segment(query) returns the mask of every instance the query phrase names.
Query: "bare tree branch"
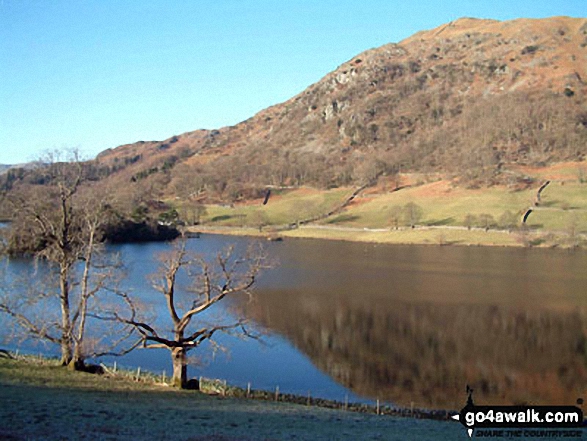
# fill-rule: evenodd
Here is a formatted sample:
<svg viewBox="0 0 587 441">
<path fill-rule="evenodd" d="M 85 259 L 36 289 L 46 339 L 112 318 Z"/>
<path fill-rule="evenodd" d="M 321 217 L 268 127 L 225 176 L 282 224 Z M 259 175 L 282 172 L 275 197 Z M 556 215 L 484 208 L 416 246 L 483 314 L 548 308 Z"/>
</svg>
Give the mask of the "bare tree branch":
<svg viewBox="0 0 587 441">
<path fill-rule="evenodd" d="M 173 251 L 162 256 L 160 270 L 153 285 L 164 297 L 172 329 L 159 329 L 154 323 L 150 324 L 132 317 L 123 317 L 117 314 L 109 314 L 105 319 L 118 321 L 134 327 L 141 336 L 143 348 L 167 348 L 171 353 L 173 368 L 173 384 L 184 388 L 187 381 L 187 352 L 198 347 L 206 341 L 211 341 L 218 332 L 237 332 L 246 337 L 256 337 L 245 328 L 246 321 L 243 317 L 232 320 L 224 320 L 208 325 L 202 323 L 194 330 L 188 330 L 197 317 L 229 297 L 244 296 L 248 298 L 252 295 L 251 290 L 256 282 L 257 276 L 262 269 L 267 267 L 265 254 L 260 250 L 249 249 L 243 256 L 234 256 L 234 251 L 232 247 L 218 254 L 211 263 L 201 256 L 193 255 L 187 251 L 185 241 L 182 241 Z M 188 286 L 181 290 L 182 296 L 192 297 L 189 308 L 182 311 L 178 304 L 178 277 L 181 271 L 190 278 Z"/>
</svg>

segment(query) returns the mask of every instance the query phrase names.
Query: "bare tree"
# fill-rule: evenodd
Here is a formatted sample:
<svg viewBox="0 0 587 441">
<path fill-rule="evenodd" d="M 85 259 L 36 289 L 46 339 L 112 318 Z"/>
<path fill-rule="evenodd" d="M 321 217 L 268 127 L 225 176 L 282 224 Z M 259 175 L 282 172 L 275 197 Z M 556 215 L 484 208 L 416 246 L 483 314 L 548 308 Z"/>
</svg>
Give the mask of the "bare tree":
<svg viewBox="0 0 587 441">
<path fill-rule="evenodd" d="M 257 209 L 251 213 L 248 217 L 253 225 L 259 229 L 259 232 L 262 232 L 264 227 L 270 224 L 269 217 L 265 211 L 261 209 Z"/>
<path fill-rule="evenodd" d="M 512 212 L 508 210 L 506 210 L 499 218 L 499 225 L 503 228 L 507 229 L 509 233 L 510 232 L 515 228 L 518 223 L 518 218 L 519 216 Z"/>
<path fill-rule="evenodd" d="M 222 319 L 206 321 L 210 309 L 217 306 L 222 300 L 224 305 L 230 304 L 230 299 L 252 300 L 252 289 L 261 270 L 267 267 L 266 258 L 262 250 L 250 247 L 244 255 L 236 257 L 233 247 L 218 253 L 213 262 L 186 251 L 186 241 L 180 241 L 172 252 L 162 254 L 160 269 L 153 279 L 153 286 L 161 294 L 168 313 L 167 323 L 161 324 L 151 323 L 111 313 L 110 320 L 121 321 L 134 327 L 140 334 L 144 348 L 164 348 L 170 350 L 173 368 L 172 384 L 177 387 L 185 388 L 187 384 L 187 353 L 208 340 L 212 341 L 213 336 L 218 332 L 233 333 L 254 338 L 247 328 L 247 320 L 240 316 L 233 317 L 226 313 Z M 187 285 L 182 290 L 179 281 L 181 277 L 188 277 Z"/>
<path fill-rule="evenodd" d="M 477 221 L 477 217 L 475 215 L 468 213 L 465 217 L 463 222 L 464 224 L 467 228 L 469 231 L 475 225 Z"/>
<path fill-rule="evenodd" d="M 530 231 L 528 225 L 525 223 L 521 223 L 518 227 L 516 233 L 516 241 L 519 243 L 524 247 L 529 247 L 531 244 L 531 240 Z"/>
<path fill-rule="evenodd" d="M 423 210 L 420 206 L 413 202 L 408 202 L 410 203 L 405 204 L 403 208 L 404 214 L 404 220 L 406 224 L 412 228 L 415 228 L 416 224 L 419 222 L 423 215 Z"/>
<path fill-rule="evenodd" d="M 581 165 L 578 165 L 576 171 L 578 183 L 582 184 L 586 182 L 585 174 L 586 176 L 585 167 L 582 163 Z"/>
<path fill-rule="evenodd" d="M 88 311 L 94 308 L 98 297 L 106 291 L 117 292 L 113 284 L 118 278 L 119 265 L 109 260 L 106 255 L 99 253 L 97 236 L 100 228 L 107 219 L 108 204 L 103 200 L 82 195 L 82 185 L 84 178 L 84 165 L 76 151 L 71 151 L 66 159 L 61 152 L 50 153 L 40 164 L 39 173 L 44 175 L 47 184 L 11 192 L 7 197 L 12 205 L 14 215 L 8 247 L 17 253 L 31 254 L 47 267 L 46 280 L 37 280 L 42 286 L 29 279 L 28 293 L 24 294 L 18 289 L 5 289 L 0 298 L 0 311 L 10 315 L 23 334 L 59 345 L 61 350 L 61 364 L 83 370 L 85 357 L 98 354 L 86 340 Z M 59 309 L 58 318 L 51 313 Z M 5 281 L 4 286 L 11 286 L 10 281 Z M 34 274 L 38 279 L 42 274 Z"/>
<path fill-rule="evenodd" d="M 390 224 L 393 225 L 396 230 L 399 228 L 399 224 L 402 218 L 403 214 L 403 209 L 400 205 L 396 205 L 389 207 L 390 208 L 385 207 L 387 216 L 388 216 Z"/>
<path fill-rule="evenodd" d="M 205 205 L 200 202 L 185 201 L 181 206 L 180 213 L 180 218 L 184 221 L 186 225 L 197 225 L 201 222 L 201 218 L 207 214 L 207 209 Z"/>
<path fill-rule="evenodd" d="M 579 222 L 578 216 L 574 212 L 568 220 L 565 228 L 565 232 L 567 236 L 566 240 L 570 248 L 578 248 L 581 243 L 580 237 Z"/>
<path fill-rule="evenodd" d="M 482 228 L 483 227 L 484 228 L 486 232 L 495 225 L 495 221 L 493 216 L 490 214 L 485 213 L 481 213 L 478 217 L 479 222 Z"/>
</svg>

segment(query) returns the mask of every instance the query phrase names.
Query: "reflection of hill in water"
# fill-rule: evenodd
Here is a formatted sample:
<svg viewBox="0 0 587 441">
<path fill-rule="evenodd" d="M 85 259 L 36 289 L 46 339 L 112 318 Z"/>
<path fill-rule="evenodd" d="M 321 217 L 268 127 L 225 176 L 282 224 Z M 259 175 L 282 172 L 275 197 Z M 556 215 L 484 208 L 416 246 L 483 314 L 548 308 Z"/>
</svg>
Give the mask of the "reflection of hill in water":
<svg viewBox="0 0 587 441">
<path fill-rule="evenodd" d="M 378 301 L 350 302 L 324 297 L 281 292 L 262 293 L 254 312 L 255 319 L 277 332 L 284 334 L 320 368 L 356 393 L 409 406 L 412 401 L 416 406 L 436 408 L 459 408 L 464 404 L 466 383 L 473 385 L 478 404 L 511 404 L 527 402 L 538 404 L 573 404 L 577 398 L 585 394 L 587 386 L 587 319 L 582 312 L 560 312 L 549 310 L 525 310 L 482 305 L 454 305 L 423 303 L 393 303 Z"/>
</svg>

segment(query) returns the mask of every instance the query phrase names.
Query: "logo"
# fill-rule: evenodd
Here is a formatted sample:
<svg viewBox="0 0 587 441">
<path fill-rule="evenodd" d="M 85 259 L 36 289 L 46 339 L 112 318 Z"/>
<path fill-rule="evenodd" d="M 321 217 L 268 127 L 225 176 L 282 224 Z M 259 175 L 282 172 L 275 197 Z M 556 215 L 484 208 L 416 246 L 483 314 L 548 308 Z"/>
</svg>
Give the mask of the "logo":
<svg viewBox="0 0 587 441">
<path fill-rule="evenodd" d="M 584 424 L 582 409 L 576 406 L 476 406 L 473 401 L 473 390 L 467 384 L 467 403 L 458 414 L 451 416 L 454 420 L 459 421 L 465 428 L 470 438 L 476 429 L 489 429 L 480 433 L 481 436 L 542 437 L 551 437 L 557 435 L 553 432 L 545 429 L 573 429 L 582 428 Z M 575 436 L 575 434 L 566 431 L 560 432 L 566 437 Z M 581 437 L 582 429 L 576 431 L 577 436 Z M 584 402 L 580 398 L 576 403 L 580 405 Z M 490 430 L 498 428 L 507 430 Z"/>
</svg>

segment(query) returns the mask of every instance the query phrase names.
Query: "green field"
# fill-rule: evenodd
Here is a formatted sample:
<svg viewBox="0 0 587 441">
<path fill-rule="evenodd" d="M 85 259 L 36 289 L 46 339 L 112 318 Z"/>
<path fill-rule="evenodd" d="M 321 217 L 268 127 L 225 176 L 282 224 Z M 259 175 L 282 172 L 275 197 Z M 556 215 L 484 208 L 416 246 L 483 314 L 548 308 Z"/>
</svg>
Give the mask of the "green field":
<svg viewBox="0 0 587 441">
<path fill-rule="evenodd" d="M 387 228 L 395 226 L 389 213 L 393 206 L 403 206 L 410 202 L 416 203 L 422 208 L 423 214 L 419 224 L 426 226 L 466 226 L 465 219 L 468 214 L 477 217 L 483 214 L 490 214 L 495 222 L 494 228 L 500 228 L 500 219 L 506 212 L 510 212 L 520 225 L 523 214 L 530 207 L 535 211 L 528 217 L 527 224 L 531 229 L 540 229 L 549 231 L 566 230 L 573 221 L 577 223 L 579 231 L 587 233 L 587 184 L 562 184 L 555 182 L 542 191 L 542 200 L 539 207 L 533 207 L 536 189 L 520 191 L 511 191 L 504 188 L 492 188 L 481 190 L 449 189 L 445 192 L 436 192 L 429 194 L 426 190 L 431 184 L 386 194 L 360 199 L 361 203 L 347 209 L 343 212 L 324 221 L 325 224 L 367 228 Z M 472 226 L 483 227 L 478 219 Z"/>
<path fill-rule="evenodd" d="M 201 218 L 204 224 L 220 226 L 256 226 L 260 224 L 267 225 L 283 225 L 318 217 L 341 206 L 352 193 L 353 189 L 344 188 L 325 191 L 319 191 L 311 189 L 287 190 L 273 190 L 268 205 L 262 205 L 262 201 L 245 204 L 236 204 L 232 206 L 208 205 L 206 214 Z"/>
<path fill-rule="evenodd" d="M 360 227 L 377 228 L 393 227 L 389 212 L 393 206 L 403 206 L 408 203 L 412 202 L 420 206 L 423 211 L 423 217 L 417 224 L 432 226 L 451 226 L 464 225 L 464 219 L 467 214 L 479 215 L 485 212 L 492 215 L 497 219 L 506 209 L 516 214 L 523 211 L 531 204 L 532 196 L 529 191 L 509 193 L 495 189 L 488 189 L 482 192 L 462 190 L 457 190 L 442 194 L 427 195 L 424 191 L 428 184 L 420 187 L 410 188 L 396 192 L 362 199 L 363 203 L 344 211 L 340 216 L 329 219 L 327 223 Z"/>
<path fill-rule="evenodd" d="M 536 193 L 543 181 L 538 181 L 528 188 L 516 191 L 505 187 L 493 187 L 481 189 L 466 189 L 442 180 L 417 185 L 392 192 L 373 189 L 363 192 L 350 203 L 329 217 L 323 215 L 343 206 L 354 190 L 349 188 L 320 191 L 315 189 L 275 190 L 266 206 L 261 201 L 230 206 L 209 205 L 202 219 L 202 226 L 209 229 L 231 227 L 236 234 L 250 234 L 253 228 L 269 233 L 298 222 L 313 219 L 299 230 L 283 231 L 283 235 L 295 237 L 317 237 L 340 240 L 399 243 L 491 245 L 508 246 L 532 243 L 544 246 L 564 246 L 581 243 L 587 231 L 587 184 L 576 180 L 554 180 L 542 191 L 540 204 L 535 207 Z M 418 205 L 420 213 L 413 229 L 405 214 L 405 206 L 410 203 Z M 529 237 L 522 239 L 517 232 L 522 227 L 528 230 Z M 522 222 L 523 215 L 529 208 L 533 210 L 524 226 Z"/>
<path fill-rule="evenodd" d="M 516 235 L 501 231 L 463 230 L 432 228 L 403 229 L 390 231 L 368 231 L 336 229 L 326 230 L 315 227 L 309 226 L 282 233 L 284 237 L 314 238 L 377 243 L 414 244 L 447 245 L 479 245 L 502 246 L 521 246 Z"/>
</svg>

